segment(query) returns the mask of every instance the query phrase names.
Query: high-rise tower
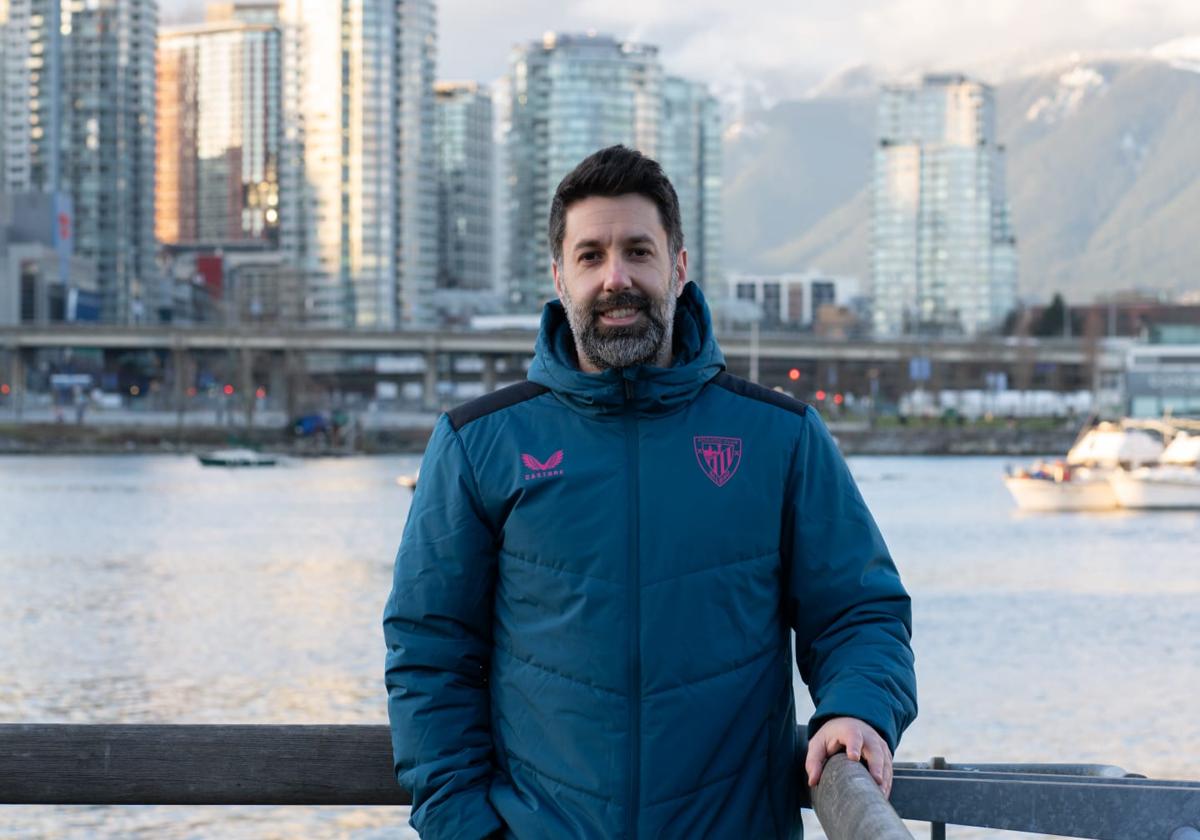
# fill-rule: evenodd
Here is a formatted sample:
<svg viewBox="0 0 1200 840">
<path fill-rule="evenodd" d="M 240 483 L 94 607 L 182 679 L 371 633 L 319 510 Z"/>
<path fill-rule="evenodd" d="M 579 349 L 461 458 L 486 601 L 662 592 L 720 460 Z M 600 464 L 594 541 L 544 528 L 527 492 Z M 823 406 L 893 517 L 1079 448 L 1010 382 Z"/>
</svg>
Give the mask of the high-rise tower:
<svg viewBox="0 0 1200 840">
<path fill-rule="evenodd" d="M 433 0 L 345 0 L 339 4 L 318 0 L 284 0 L 280 10 L 284 25 L 284 168 L 281 174 L 281 216 L 286 218 L 292 201 L 298 202 L 292 213 L 300 226 L 294 234 L 283 231 L 284 245 L 298 253 L 313 290 L 309 308 L 311 320 L 333 326 L 391 329 L 428 320 L 437 267 L 436 156 L 434 146 L 434 96 L 435 24 Z M 299 171 L 291 171 L 293 156 Z"/>
<path fill-rule="evenodd" d="M 719 104 L 703 84 L 674 77 L 666 77 L 663 89 L 663 108 L 658 160 L 675 188 L 679 199 L 686 247 L 688 252 L 688 278 L 707 288 L 716 288 L 721 278 L 722 128 Z"/>
<path fill-rule="evenodd" d="M 996 144 L 994 96 L 990 87 L 961 76 L 927 76 L 919 87 L 899 86 L 884 89 L 878 111 L 879 139 L 875 155 L 871 293 L 874 334 L 881 336 L 908 334 L 976 334 L 998 327 L 1016 302 L 1016 253 L 1005 188 L 1004 148 Z"/>
<path fill-rule="evenodd" d="M 4 30 L 3 191 L 14 194 L 43 193 L 56 194 L 73 213 L 61 213 L 78 255 L 94 261 L 97 273 L 101 319 L 122 324 L 148 319 L 159 295 L 154 244 L 155 41 L 157 10 L 155 0 L 9 0 Z"/>
<path fill-rule="evenodd" d="M 436 86 L 437 118 L 439 246 L 438 287 L 444 289 L 490 290 L 492 282 L 492 218 L 493 172 L 492 101 L 487 89 L 473 82 L 439 82 Z"/>
<path fill-rule="evenodd" d="M 218 245 L 234 242 L 257 241 L 276 247 L 279 241 L 280 197 L 279 170 L 283 135 L 281 61 L 281 27 L 254 6 L 232 7 L 224 4 L 210 6 L 206 24 L 166 29 L 159 36 L 158 65 L 158 139 L 156 151 L 156 239 L 164 244 L 200 243 Z"/>
</svg>

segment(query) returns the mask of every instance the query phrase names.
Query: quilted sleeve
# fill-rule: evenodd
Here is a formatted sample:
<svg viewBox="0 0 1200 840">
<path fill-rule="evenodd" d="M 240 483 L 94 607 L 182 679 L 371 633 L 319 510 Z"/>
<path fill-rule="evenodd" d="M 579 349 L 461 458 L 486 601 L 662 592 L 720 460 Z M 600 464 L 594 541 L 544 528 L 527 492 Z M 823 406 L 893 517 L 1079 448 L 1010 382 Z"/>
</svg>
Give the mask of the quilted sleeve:
<svg viewBox="0 0 1200 840">
<path fill-rule="evenodd" d="M 914 662 L 911 646 L 911 603 L 887 547 L 833 439 L 813 409 L 805 413 L 789 474 L 789 488 L 784 508 L 783 541 L 787 612 L 796 636 L 796 663 L 817 708 L 809 725 L 810 738 L 823 721 L 841 715 L 859 718 L 878 730 L 894 753 L 902 732 L 915 719 L 917 708 Z"/>
<path fill-rule="evenodd" d="M 393 588 L 385 606 L 383 628 L 387 647 L 385 677 L 396 777 L 413 796 L 412 825 L 425 840 L 479 840 L 502 826 L 487 797 L 494 769 L 487 679 L 490 662 L 492 601 L 497 559 L 494 535 L 483 514 L 478 491 L 461 439 L 444 414 L 438 421 L 423 460 L 417 486 L 395 562 Z"/>
</svg>

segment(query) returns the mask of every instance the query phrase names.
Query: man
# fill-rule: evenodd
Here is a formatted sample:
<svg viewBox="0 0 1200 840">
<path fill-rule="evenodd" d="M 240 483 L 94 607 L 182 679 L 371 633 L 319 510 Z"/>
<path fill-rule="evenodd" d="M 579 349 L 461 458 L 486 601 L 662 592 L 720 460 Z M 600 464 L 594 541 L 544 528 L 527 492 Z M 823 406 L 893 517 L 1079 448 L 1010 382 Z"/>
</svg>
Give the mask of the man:
<svg viewBox="0 0 1200 840">
<path fill-rule="evenodd" d="M 798 765 L 790 644 L 816 704 L 804 768 L 813 785 L 828 754 L 844 749 L 851 759 L 863 758 L 885 792 L 891 784 L 891 750 L 916 713 L 909 602 L 886 547 L 839 453 L 815 412 L 794 400 L 726 374 L 702 294 L 688 279 L 676 193 L 655 162 L 619 145 L 586 158 L 558 187 L 549 218 L 557 301 L 546 305 L 528 381 L 473 401 L 440 417 L 428 448 L 396 562 L 394 584 L 384 615 L 389 705 L 398 782 L 413 793 L 412 824 L 424 838 L 782 838 L 799 836 Z"/>
</svg>

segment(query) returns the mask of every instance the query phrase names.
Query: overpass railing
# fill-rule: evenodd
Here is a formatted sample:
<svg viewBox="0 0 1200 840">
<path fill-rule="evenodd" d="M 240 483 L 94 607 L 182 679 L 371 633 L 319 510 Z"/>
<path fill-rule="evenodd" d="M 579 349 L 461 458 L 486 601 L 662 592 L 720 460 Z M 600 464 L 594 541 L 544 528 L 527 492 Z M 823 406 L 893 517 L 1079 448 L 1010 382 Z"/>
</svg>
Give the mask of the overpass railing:
<svg viewBox="0 0 1200 840">
<path fill-rule="evenodd" d="M 128 725 L 0 724 L 0 804 L 87 805 L 316 805 L 374 806 L 410 804 L 408 794 L 393 782 L 390 734 L 386 726 Z M 1146 779 L 1107 765 L 1035 764 L 949 764 L 941 759 L 919 764 L 898 763 L 889 805 L 863 766 L 833 756 L 809 800 L 830 840 L 899 840 L 912 837 L 900 818 L 930 822 L 932 838 L 945 837 L 945 825 L 958 825 L 1106 840 L 1200 840 L 1200 782 Z"/>
</svg>

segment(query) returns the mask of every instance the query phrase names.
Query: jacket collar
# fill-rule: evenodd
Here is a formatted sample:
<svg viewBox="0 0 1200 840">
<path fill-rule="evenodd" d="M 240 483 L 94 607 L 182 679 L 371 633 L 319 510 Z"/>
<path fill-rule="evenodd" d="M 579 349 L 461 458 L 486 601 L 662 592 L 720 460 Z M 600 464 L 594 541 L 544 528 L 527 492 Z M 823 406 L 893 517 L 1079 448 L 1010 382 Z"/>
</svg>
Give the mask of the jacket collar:
<svg viewBox="0 0 1200 840">
<path fill-rule="evenodd" d="M 677 303 L 673 332 L 674 360 L 671 367 L 663 368 L 646 365 L 620 369 L 611 369 L 594 374 L 581 371 L 578 366 L 574 341 L 562 304 L 556 300 L 548 302 L 544 308 L 533 361 L 527 378 L 551 389 L 565 404 L 582 413 L 597 416 L 618 414 L 631 407 L 641 414 L 666 414 L 684 406 L 692 400 L 706 383 L 725 368 L 724 357 L 713 335 L 711 319 L 703 294 L 694 283 L 688 283 Z"/>
</svg>

